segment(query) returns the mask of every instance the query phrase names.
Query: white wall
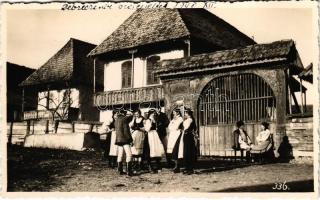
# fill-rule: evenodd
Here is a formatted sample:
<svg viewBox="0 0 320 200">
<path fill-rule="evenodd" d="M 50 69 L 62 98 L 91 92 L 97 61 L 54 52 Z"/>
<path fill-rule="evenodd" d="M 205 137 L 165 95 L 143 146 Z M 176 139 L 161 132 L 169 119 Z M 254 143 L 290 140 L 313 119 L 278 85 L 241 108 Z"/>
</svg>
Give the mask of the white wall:
<svg viewBox="0 0 320 200">
<path fill-rule="evenodd" d="M 104 85 L 104 89 L 105 91 L 116 90 L 120 90 L 121 88 L 121 64 L 126 61 L 129 61 L 127 60 L 123 60 L 121 61 L 113 62 L 106 64 L 105 64 Z M 146 60 L 142 60 L 141 58 L 135 58 L 134 61 L 134 88 L 147 86 L 146 85 Z M 164 53 L 156 54 L 154 55 L 160 56 L 160 60 L 169 59 L 181 58 L 185 55 L 184 54 L 183 50 L 177 50 L 173 51 Z"/>
</svg>

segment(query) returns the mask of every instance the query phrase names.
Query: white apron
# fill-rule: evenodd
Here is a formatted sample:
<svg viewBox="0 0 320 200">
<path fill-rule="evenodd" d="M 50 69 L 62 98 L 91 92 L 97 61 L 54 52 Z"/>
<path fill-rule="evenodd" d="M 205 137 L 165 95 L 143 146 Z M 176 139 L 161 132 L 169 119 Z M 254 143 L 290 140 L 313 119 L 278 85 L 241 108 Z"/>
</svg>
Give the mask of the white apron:
<svg viewBox="0 0 320 200">
<path fill-rule="evenodd" d="M 176 143 L 179 137 L 182 133 L 181 129 L 179 129 L 180 126 L 183 121 L 182 117 L 179 117 L 172 119 L 168 127 L 169 131 L 168 141 L 167 148 L 167 153 L 171 154 Z M 179 158 L 181 157 L 182 159 L 183 155 L 183 136 L 181 136 L 179 147 Z"/>
<path fill-rule="evenodd" d="M 111 135 L 111 139 L 110 146 L 109 156 L 117 156 L 118 154 L 118 146 L 115 144 L 116 140 L 116 131 L 112 131 Z"/>
<path fill-rule="evenodd" d="M 132 133 L 133 145 L 131 148 L 132 155 L 142 155 L 143 151 L 144 140 L 145 138 L 145 133 L 141 131 L 137 130 L 136 130 Z"/>
<path fill-rule="evenodd" d="M 165 153 L 163 145 L 160 139 L 156 130 L 152 130 L 148 132 L 148 139 L 150 151 L 150 156 L 151 158 L 156 157 L 162 157 L 164 154 Z"/>
</svg>

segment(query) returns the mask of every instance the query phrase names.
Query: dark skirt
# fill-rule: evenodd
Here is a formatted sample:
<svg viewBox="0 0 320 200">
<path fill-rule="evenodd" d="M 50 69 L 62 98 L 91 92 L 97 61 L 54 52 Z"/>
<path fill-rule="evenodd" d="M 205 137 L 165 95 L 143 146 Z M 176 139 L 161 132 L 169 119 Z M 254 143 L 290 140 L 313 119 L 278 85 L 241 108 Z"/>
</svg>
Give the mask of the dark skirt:
<svg viewBox="0 0 320 200">
<path fill-rule="evenodd" d="M 180 141 L 183 134 L 180 134 L 180 135 L 177 140 L 172 151 L 172 159 L 174 160 L 178 160 L 179 158 L 179 151 Z"/>
<path fill-rule="evenodd" d="M 150 161 L 150 148 L 148 140 L 148 134 L 146 134 L 144 139 L 143 150 L 142 159 L 146 161 Z"/>
<path fill-rule="evenodd" d="M 197 151 L 193 134 L 189 133 L 188 134 L 184 134 L 183 143 L 184 141 L 183 154 L 184 163 L 186 167 L 187 168 L 193 168 L 195 161 L 196 163 L 197 155 Z"/>
<path fill-rule="evenodd" d="M 106 138 L 104 148 L 105 146 L 104 151 L 104 156 L 107 157 L 109 156 L 110 149 L 111 143 L 111 132 L 107 133 L 106 134 Z"/>
</svg>

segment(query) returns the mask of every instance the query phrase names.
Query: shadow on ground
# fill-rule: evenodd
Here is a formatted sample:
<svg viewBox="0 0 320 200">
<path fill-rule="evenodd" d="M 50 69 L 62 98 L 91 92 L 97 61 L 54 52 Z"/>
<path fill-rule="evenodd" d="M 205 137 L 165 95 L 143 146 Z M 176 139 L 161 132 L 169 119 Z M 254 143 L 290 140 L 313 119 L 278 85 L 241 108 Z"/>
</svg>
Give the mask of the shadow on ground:
<svg viewBox="0 0 320 200">
<path fill-rule="evenodd" d="M 227 171 L 235 169 L 248 167 L 253 165 L 253 163 L 248 163 L 244 161 L 241 161 L 237 160 L 236 162 L 233 160 L 227 160 L 219 158 L 203 158 L 205 159 L 198 160 L 196 166 L 196 170 L 198 174 L 206 173 L 217 172 Z"/>
<path fill-rule="evenodd" d="M 249 186 L 232 188 L 229 188 L 218 191 L 213 191 L 216 192 L 313 192 L 314 185 L 313 180 L 305 180 L 303 181 L 295 181 L 286 183 L 287 187 L 282 187 L 282 188 L 274 184 L 265 184 Z"/>
<path fill-rule="evenodd" d="M 58 150 L 34 148 L 25 148 L 13 145 L 14 146 L 8 146 L 7 162 L 8 176 L 8 186 L 7 191 L 49 191 L 51 188 L 61 184 L 67 178 L 72 176 L 77 169 L 94 165 L 96 166 L 103 164 L 99 160 L 101 157 L 99 152 L 83 152 L 68 150 Z M 65 179 L 61 179 L 62 176 Z"/>
</svg>

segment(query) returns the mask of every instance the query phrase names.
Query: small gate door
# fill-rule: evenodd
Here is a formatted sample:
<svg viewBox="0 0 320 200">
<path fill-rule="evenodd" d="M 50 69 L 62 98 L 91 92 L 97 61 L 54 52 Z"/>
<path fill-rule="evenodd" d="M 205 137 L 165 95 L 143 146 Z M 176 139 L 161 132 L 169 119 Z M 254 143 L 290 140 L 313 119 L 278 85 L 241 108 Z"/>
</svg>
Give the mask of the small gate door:
<svg viewBox="0 0 320 200">
<path fill-rule="evenodd" d="M 260 130 L 260 121 L 267 121 L 271 123 L 271 130 L 273 127 L 272 123 L 275 119 L 275 98 L 272 90 L 268 84 L 260 77 L 254 74 L 247 74 L 222 76 L 214 79 L 204 88 L 199 98 L 198 103 L 199 128 L 200 142 L 200 155 L 225 155 L 225 149 L 231 148 L 234 143 L 233 132 L 235 129 L 235 123 L 240 120 L 244 121 L 246 125 L 246 129 L 251 139 L 254 141 L 256 136 Z"/>
</svg>

